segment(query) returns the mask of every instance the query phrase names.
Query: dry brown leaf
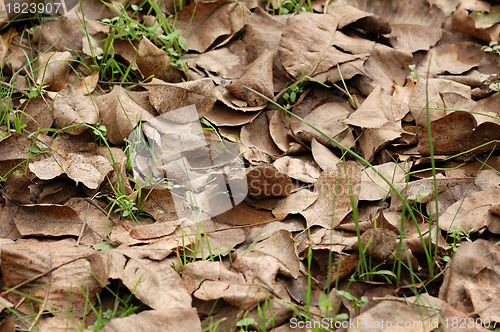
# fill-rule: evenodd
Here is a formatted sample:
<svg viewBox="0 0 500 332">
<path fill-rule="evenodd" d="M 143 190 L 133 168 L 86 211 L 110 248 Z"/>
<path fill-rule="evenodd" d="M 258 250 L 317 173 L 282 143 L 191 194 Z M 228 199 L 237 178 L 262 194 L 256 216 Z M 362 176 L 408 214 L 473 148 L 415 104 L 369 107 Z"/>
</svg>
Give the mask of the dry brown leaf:
<svg viewBox="0 0 500 332">
<path fill-rule="evenodd" d="M 215 103 L 215 104 L 211 111 L 205 114 L 205 118 L 217 126 L 238 126 L 246 124 L 253 121 L 261 112 L 243 112 L 232 109 L 220 103 Z"/>
<path fill-rule="evenodd" d="M 384 199 L 390 192 L 390 187 L 388 183 L 386 183 L 378 173 L 379 173 L 393 184 L 405 183 L 406 174 L 409 169 L 409 164 L 398 164 L 391 162 L 379 165 L 375 165 L 374 169 L 370 168 L 366 168 L 362 173 L 361 177 L 359 199 L 372 201 Z"/>
<path fill-rule="evenodd" d="M 336 156 L 333 152 L 322 144 L 313 139 L 311 142 L 311 148 L 313 157 L 315 161 L 320 167 L 322 170 L 326 170 L 328 168 L 336 168 L 336 166 L 340 160 L 340 158 Z"/>
<path fill-rule="evenodd" d="M 388 99 L 386 94 L 379 85 L 375 88 L 357 110 L 350 114 L 348 118 L 342 122 L 346 124 L 363 128 L 373 128 L 378 129 L 388 122 L 388 109 L 384 101 Z"/>
<path fill-rule="evenodd" d="M 273 221 L 277 220 L 270 211 L 260 210 L 253 208 L 249 206 L 244 202 L 238 205 L 232 209 L 217 216 L 215 218 L 218 222 L 226 224 L 238 226 L 243 225 L 253 225 L 264 224 Z"/>
<path fill-rule="evenodd" d="M 470 35 L 487 42 L 494 40 L 498 40 L 500 33 L 500 25 L 491 23 L 482 24 L 481 20 L 481 16 L 484 16 L 486 20 L 488 20 L 487 13 L 469 13 L 464 7 L 460 7 L 452 14 L 452 29 L 458 31 L 463 32 Z"/>
<path fill-rule="evenodd" d="M 397 122 L 389 121 L 383 127 L 376 129 L 365 129 L 362 134 L 358 141 L 361 149 L 363 157 L 369 162 L 373 162 L 373 157 L 374 159 L 376 153 L 383 149 L 386 145 L 400 137 L 401 137 L 403 130 L 399 127 Z"/>
<path fill-rule="evenodd" d="M 194 104 L 201 117 L 206 113 L 211 110 L 216 100 L 214 93 L 214 82 L 210 79 L 204 79 L 179 83 L 166 83 L 160 80 L 154 78 L 151 83 L 146 86 L 149 94 L 149 98 L 151 103 L 158 112 L 162 114 L 190 105 Z"/>
<path fill-rule="evenodd" d="M 241 272 L 231 271 L 226 268 L 222 262 L 198 261 L 183 265 L 182 270 L 184 284 L 189 293 L 198 299 L 206 301 L 221 298 L 229 304 L 236 307 L 247 309 L 268 297 L 269 295 L 262 287 L 245 278 Z"/>
<path fill-rule="evenodd" d="M 39 60 L 39 68 L 36 82 L 40 85 L 48 85 L 48 89 L 51 91 L 62 91 L 66 86 L 66 77 L 69 73 L 72 56 L 70 52 L 66 51 L 67 52 L 56 52 L 40 53 Z"/>
<path fill-rule="evenodd" d="M 160 49 L 145 37 L 143 37 L 139 43 L 137 57 L 135 60 L 139 69 L 145 79 L 146 78 L 152 76 L 166 82 L 180 82 L 182 78 L 182 72 L 171 66 L 170 57 L 165 51 Z"/>
<path fill-rule="evenodd" d="M 489 212 L 488 209 L 496 203 L 500 194 L 500 188 L 493 189 L 470 194 L 462 201 L 459 201 L 450 206 L 439 218 L 439 227 L 447 232 L 453 227 L 457 227 L 465 232 L 478 231 L 485 226 L 492 232 L 498 234 L 500 231 L 500 217 Z"/>
<path fill-rule="evenodd" d="M 263 97 L 252 91 L 246 88 L 250 88 L 272 100 L 274 95 L 273 80 L 273 60 L 275 55 L 275 51 L 265 51 L 256 59 L 246 67 L 241 77 L 224 87 L 234 96 L 239 99 L 247 102 L 249 106 L 259 106 L 266 105 L 268 101 Z"/>
<path fill-rule="evenodd" d="M 243 28 L 244 22 L 246 17 L 249 13 L 244 4 L 240 4 L 228 2 L 221 0 L 216 1 L 193 3 L 184 7 L 176 17 L 176 28 L 182 31 L 181 35 L 185 37 L 188 42 L 189 49 L 202 53 L 211 47 L 220 46 L 229 40 Z"/>
<path fill-rule="evenodd" d="M 470 42 L 462 42 L 458 43 L 442 44 L 436 46 L 429 50 L 420 64 L 416 69 L 418 73 L 426 73 L 428 69 L 430 77 L 445 73 L 454 74 L 462 74 L 477 66 L 484 54 L 481 50 L 481 44 Z M 429 59 L 431 59 L 429 68 Z"/>
<path fill-rule="evenodd" d="M 500 303 L 498 299 L 500 295 L 500 290 L 497 286 L 500 282 L 500 275 L 492 269 L 488 268 L 484 268 L 471 279 L 463 282 L 463 285 L 468 297 L 471 301 L 475 312 L 477 312 L 481 318 L 483 322 L 496 322 L 500 321 Z"/>
<path fill-rule="evenodd" d="M 448 80 L 433 78 L 429 78 L 427 83 L 426 80 L 419 80 L 416 85 L 410 98 L 409 104 L 411 113 L 416 122 L 417 125 L 425 127 L 427 122 L 426 113 L 426 103 L 428 97 L 429 116 L 431 121 L 438 119 L 449 113 L 447 111 L 436 109 L 437 108 L 444 108 L 445 106 L 440 95 L 440 93 L 452 92 L 457 93 L 468 99 L 471 99 L 471 87 Z"/>
<path fill-rule="evenodd" d="M 71 52 L 75 50 L 82 50 L 82 37 L 85 37 L 86 33 L 93 36 L 100 32 L 103 33 L 108 33 L 109 29 L 109 26 L 98 22 L 97 20 L 91 20 L 85 11 L 85 17 L 82 18 L 82 14 L 75 11 L 70 11 L 58 19 L 45 22 L 43 25 L 38 25 L 33 32 L 33 39 L 38 45 L 39 52 L 45 52 L 49 50 L 67 51 Z M 85 30 L 74 28 L 82 25 L 82 20 L 85 20 Z"/>
<path fill-rule="evenodd" d="M 74 135 L 79 135 L 89 128 L 80 124 L 92 125 L 96 124 L 98 119 L 96 110 L 91 100 L 88 96 L 84 96 L 79 92 L 77 92 L 72 86 L 68 85 L 55 97 L 53 115 L 57 128 L 61 129 L 68 126 L 77 125 L 66 129 L 65 132 Z"/>
<path fill-rule="evenodd" d="M 328 169 L 322 172 L 315 186 L 314 192 L 318 192 L 318 199 L 308 208 L 300 213 L 306 218 L 308 227 L 313 225 L 320 226 L 327 229 L 333 229 L 341 222 L 346 215 L 352 211 L 352 204 L 357 204 L 359 192 L 359 184 L 361 167 L 355 162 L 349 161 L 338 165 L 337 172 L 332 169 Z"/>
<path fill-rule="evenodd" d="M 235 259 L 232 266 L 243 274 L 247 280 L 253 280 L 254 283 L 264 282 L 269 287 L 274 288 L 277 273 L 295 279 L 299 276 L 300 261 L 296 249 L 296 245 L 291 233 L 285 230 L 278 230 L 265 239 L 254 244 L 251 249 L 242 254 L 233 254 Z"/>
<path fill-rule="evenodd" d="M 250 162 L 258 162 L 262 161 L 267 162 L 281 155 L 281 151 L 277 148 L 269 134 L 269 121 L 266 113 L 262 113 L 255 118 L 252 122 L 242 127 L 240 135 L 243 153 L 243 157 Z"/>
<path fill-rule="evenodd" d="M 112 92 L 95 98 L 95 102 L 99 109 L 101 124 L 106 126 L 107 130 L 107 137 L 112 144 L 119 145 L 124 144 L 124 139 L 129 137 L 133 129 L 141 121 L 147 121 L 152 119 L 154 116 L 137 104 L 125 89 L 120 86 L 114 86 Z"/>
<path fill-rule="evenodd" d="M 438 42 L 442 34 L 442 28 L 446 18 L 442 10 L 435 6 L 431 6 L 426 0 L 406 1 L 385 1 L 357 0 L 355 1 L 337 0 L 332 3 L 338 5 L 348 5 L 353 6 L 365 12 L 374 14 L 389 22 L 391 29 L 389 36 L 390 43 L 397 49 L 413 53 L 418 50 L 427 50 Z"/>
<path fill-rule="evenodd" d="M 471 283 L 475 285 L 479 279 L 473 279 L 485 269 L 493 270 L 497 270 L 500 263 L 499 257 L 500 249 L 498 246 L 493 246 L 492 243 L 483 239 L 479 239 L 473 242 L 462 242 L 455 252 L 445 271 L 443 283 L 439 291 L 439 297 L 459 311 L 466 313 L 470 313 L 474 312 L 473 302 L 468 299 L 465 286 L 466 284 L 471 290 Z"/>
<path fill-rule="evenodd" d="M 291 192 L 293 184 L 289 176 L 285 173 L 280 172 L 276 167 L 265 164 L 264 165 L 260 165 L 253 168 L 247 173 L 248 193 L 252 198 L 261 198 L 276 197 L 289 196 Z"/>
<path fill-rule="evenodd" d="M 281 36 L 281 44 L 278 55 L 280 60 L 287 72 L 297 80 L 306 75 L 317 78 L 316 75 L 325 73 L 330 70 L 337 71 L 336 65 L 347 62 L 359 59 L 365 60 L 369 55 L 364 53 L 354 54 L 341 51 L 335 48 L 336 31 L 339 24 L 339 19 L 337 15 L 329 14 L 315 14 L 307 12 L 303 12 L 288 19 Z M 345 79 L 350 78 L 349 75 L 344 75 Z"/>
<path fill-rule="evenodd" d="M 104 284 L 109 279 L 120 279 L 123 283 L 134 295 L 138 299 L 143 303 L 156 310 L 167 310 L 171 308 L 191 308 L 191 298 L 184 287 L 182 279 L 172 266 L 176 258 L 172 259 L 152 260 L 135 257 L 127 251 L 123 253 L 116 249 L 109 251 L 101 251 L 91 259 L 91 267 L 92 271 Z"/>
<path fill-rule="evenodd" d="M 284 152 L 291 154 L 298 154 L 302 150 L 306 150 L 303 146 L 296 142 L 292 138 L 292 133 L 289 125 L 290 123 L 285 120 L 286 114 L 285 112 L 275 111 L 272 116 L 269 122 L 269 133 L 272 139 L 278 148 Z"/>
<path fill-rule="evenodd" d="M 296 214 L 301 212 L 310 206 L 318 198 L 318 193 L 305 189 L 303 189 L 296 192 L 285 198 L 278 201 L 277 205 L 273 208 L 272 212 L 277 218 L 281 218 L 285 217 L 289 214 Z"/>
<path fill-rule="evenodd" d="M 51 273 L 45 275 L 18 289 L 22 293 L 29 294 L 42 302 L 31 301 L 34 310 L 40 310 L 43 305 L 53 305 L 63 310 L 72 309 L 67 312 L 74 317 L 79 318 L 87 314 L 83 309 L 88 307 L 88 300 L 96 304 L 96 294 L 103 288 L 91 274 L 89 264 L 85 259 L 94 252 L 86 247 L 76 246 L 75 240 L 43 241 L 31 240 L 19 240 L 15 243 L 2 245 L 1 262 L 1 269 L 5 286 L 10 288 L 60 265 L 81 257 L 81 259 L 60 267 Z M 21 296 L 11 292 L 5 296 L 8 300 L 17 302 Z M 30 313 L 25 301 L 23 306 L 19 308 L 22 312 Z M 82 293 L 80 289 L 88 290 L 88 293 Z M 70 296 L 72 301 L 67 301 Z"/>
<path fill-rule="evenodd" d="M 391 99 L 391 109 L 393 117 L 395 121 L 399 121 L 405 117 L 409 113 L 410 109 L 409 101 L 412 93 L 415 86 L 413 83 L 403 87 L 399 85 L 395 84 L 394 87 L 394 92 Z"/>
<path fill-rule="evenodd" d="M 195 332 L 202 331 L 202 327 L 197 312 L 195 308 L 170 308 L 167 310 L 148 310 L 122 318 L 116 318 L 112 320 L 105 327 L 100 330 L 103 332 L 127 332 L 144 331 L 185 332 Z"/>
<path fill-rule="evenodd" d="M 95 244 L 96 240 L 93 233 L 82 221 L 74 210 L 67 206 L 51 204 L 42 204 L 38 205 L 26 205 L 19 207 L 15 215 L 14 220 L 17 228 L 22 236 L 46 236 L 50 237 L 65 236 L 73 236 L 79 238 L 83 236 L 82 241 L 85 244 Z"/>
<path fill-rule="evenodd" d="M 252 61 L 268 50 L 278 50 L 282 31 L 284 24 L 283 20 L 280 20 L 280 16 L 272 16 L 262 9 L 259 6 L 247 19 L 244 32 L 245 36 L 244 40 L 245 42 L 249 61 Z"/>
<path fill-rule="evenodd" d="M 321 171 L 320 167 L 316 163 L 313 159 L 311 155 L 307 155 L 303 156 L 291 157 L 289 156 L 281 157 L 274 162 L 273 165 L 275 167 L 281 172 L 288 175 L 291 178 L 307 183 L 315 183 L 320 175 Z"/>
<path fill-rule="evenodd" d="M 359 80 L 354 84 L 364 95 L 368 95 L 379 85 L 386 91 L 390 91 L 394 84 L 398 84 L 403 85 L 409 73 L 408 66 L 412 63 L 413 59 L 411 53 L 394 49 L 384 45 L 376 43 L 369 57 L 364 64 L 364 71 L 367 76 L 358 76 Z"/>
<path fill-rule="evenodd" d="M 246 63 L 246 52 L 244 43 L 241 40 L 237 40 L 224 47 L 209 51 L 199 55 L 193 62 L 198 66 L 209 72 L 216 73 L 221 77 L 227 79 L 238 79 L 243 73 L 244 67 Z"/>
<path fill-rule="evenodd" d="M 430 123 L 433 145 L 433 150 L 435 154 L 451 155 L 474 149 L 471 153 L 475 154 L 479 154 L 490 151 L 495 148 L 496 144 L 500 138 L 500 125 L 492 122 L 485 122 L 476 127 L 477 122 L 471 113 L 456 111 Z M 424 156 L 430 155 L 430 149 L 428 136 L 428 132 L 424 131 L 419 136 L 419 140 L 418 151 Z"/>
</svg>

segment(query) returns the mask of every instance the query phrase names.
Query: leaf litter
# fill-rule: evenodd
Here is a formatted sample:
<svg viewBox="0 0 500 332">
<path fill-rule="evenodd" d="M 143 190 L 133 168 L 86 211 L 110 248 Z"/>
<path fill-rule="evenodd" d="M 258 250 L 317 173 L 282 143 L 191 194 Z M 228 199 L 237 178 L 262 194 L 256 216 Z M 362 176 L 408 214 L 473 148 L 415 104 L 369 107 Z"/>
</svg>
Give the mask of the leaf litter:
<svg viewBox="0 0 500 332">
<path fill-rule="evenodd" d="M 489 1 L 315 1 L 310 10 L 274 16 L 267 12 L 280 9 L 277 3 L 216 1 L 187 2 L 179 9 L 164 3 L 164 13 L 137 11 L 137 1 L 109 6 L 94 0 L 28 32 L 1 19 L 2 101 L 5 110 L 0 143 L 0 172 L 2 177 L 1 268 L 4 290 L 1 294 L 2 309 L 27 318 L 3 322 L 21 328 L 37 327 L 41 331 L 88 329 L 98 318 L 90 308 L 99 304 L 112 309 L 110 287 L 126 288 L 139 309 L 128 316 L 112 318 L 102 331 L 169 330 L 182 331 L 250 329 L 280 331 L 290 329 L 298 318 L 316 322 L 326 317 L 340 324 L 346 317 L 373 322 L 416 321 L 431 330 L 462 319 L 478 331 L 500 322 L 498 306 L 499 280 L 499 142 L 498 50 L 484 53 L 481 47 L 499 39 L 499 6 Z M 111 55 L 136 76 L 135 86 L 108 81 L 101 66 L 90 66 L 106 45 L 105 38 L 114 38 Z M 155 32 L 152 36 L 114 35 L 110 25 L 119 8 Z M 174 14 L 175 34 L 184 55 L 165 47 L 161 38 L 166 31 L 157 24 L 166 15 Z M 135 132 L 148 137 L 148 146 L 133 147 Z M 365 158 L 372 168 L 352 157 L 347 148 Z M 276 101 L 317 129 L 275 106 Z M 403 264 L 407 270 L 396 278 L 394 264 Z M 237 172 L 225 167 L 236 160 L 241 164 Z M 215 146 L 238 157 L 225 159 Z M 436 164 L 436 180 L 430 171 L 432 155 Z M 206 155 L 218 166 L 202 164 Z M 182 174 L 182 163 L 188 163 L 190 170 Z M 185 141 L 172 149 L 180 136 Z M 23 33 L 30 34 L 31 46 Z M 34 46 L 32 53 L 22 51 Z"/>
</svg>

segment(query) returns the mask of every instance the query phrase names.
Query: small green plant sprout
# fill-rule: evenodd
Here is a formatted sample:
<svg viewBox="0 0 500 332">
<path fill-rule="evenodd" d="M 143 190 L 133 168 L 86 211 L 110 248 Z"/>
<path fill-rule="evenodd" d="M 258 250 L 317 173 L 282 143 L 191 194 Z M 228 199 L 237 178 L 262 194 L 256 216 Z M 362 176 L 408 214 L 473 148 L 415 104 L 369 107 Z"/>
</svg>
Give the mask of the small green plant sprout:
<svg viewBox="0 0 500 332">
<path fill-rule="evenodd" d="M 496 54 L 500 55 L 500 45 L 498 45 L 498 41 L 493 40 L 487 45 L 489 46 L 484 46 L 480 49 L 483 51 L 487 53 L 498 53 Z"/>
<path fill-rule="evenodd" d="M 449 237 L 454 241 L 445 249 L 451 250 L 451 254 L 454 255 L 453 254 L 458 248 L 461 242 L 464 240 L 471 242 L 470 235 L 474 230 L 475 229 L 471 229 L 468 233 L 462 227 L 455 225 L 454 225 L 446 232 L 448 233 L 448 237 Z M 444 256 L 443 259 L 446 262 L 450 260 L 450 256 Z"/>
<path fill-rule="evenodd" d="M 418 72 L 416 70 L 416 65 L 412 64 L 413 65 L 409 65 L 409 68 L 411 72 L 411 75 L 412 77 L 415 82 L 418 81 L 419 77 Z"/>
<path fill-rule="evenodd" d="M 489 46 L 484 46 L 480 49 L 486 53 L 495 53 L 500 56 L 500 45 L 498 45 L 498 41 L 493 40 L 487 45 Z M 500 91 L 500 80 L 499 82 L 497 78 L 497 81 L 490 84 L 489 87 L 492 91 L 496 91 L 496 92 Z"/>
<path fill-rule="evenodd" d="M 348 320 L 349 316 L 345 313 L 341 314 L 336 314 L 336 312 L 338 308 L 334 308 L 329 298 L 326 294 L 322 292 L 319 296 L 318 303 L 319 308 L 321 313 L 324 317 L 331 317 L 335 321 L 344 321 Z"/>
<path fill-rule="evenodd" d="M 339 290 L 338 293 L 340 295 L 351 301 L 352 301 L 351 308 L 354 308 L 352 309 L 357 310 L 362 307 L 368 304 L 369 301 L 367 297 L 365 296 L 363 296 L 359 299 L 347 292 L 348 291 Z"/>
<path fill-rule="evenodd" d="M 284 15 L 292 13 L 296 14 L 304 11 L 313 12 L 312 4 L 311 0 L 279 0 L 275 1 L 269 0 L 266 8 L 269 13 L 276 15 Z"/>
</svg>

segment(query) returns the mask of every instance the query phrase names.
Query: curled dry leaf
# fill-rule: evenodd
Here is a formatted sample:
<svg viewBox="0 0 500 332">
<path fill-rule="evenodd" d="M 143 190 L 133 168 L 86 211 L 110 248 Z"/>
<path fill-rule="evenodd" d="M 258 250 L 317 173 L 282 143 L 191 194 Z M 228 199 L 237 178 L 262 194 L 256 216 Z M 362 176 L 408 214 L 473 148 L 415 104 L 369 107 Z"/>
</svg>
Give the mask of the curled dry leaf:
<svg viewBox="0 0 500 332">
<path fill-rule="evenodd" d="M 243 153 L 243 157 L 251 162 L 262 162 L 260 161 L 268 162 L 282 154 L 280 150 L 276 146 L 271 137 L 269 131 L 269 121 L 266 113 L 262 113 L 255 118 L 252 122 L 242 127 L 240 137 Z"/>
<path fill-rule="evenodd" d="M 388 120 L 388 109 L 384 101 L 388 99 L 386 94 L 379 85 L 370 94 L 357 110 L 350 114 L 348 118 L 342 122 L 346 124 L 363 128 L 381 128 Z"/>
<path fill-rule="evenodd" d="M 426 0 L 404 1 L 385 1 L 357 0 L 353 1 L 339 0 L 332 2 L 337 5 L 350 5 L 368 13 L 372 13 L 387 21 L 390 25 L 391 30 L 389 35 L 392 46 L 399 50 L 403 50 L 412 53 L 419 50 L 427 50 L 438 42 L 441 37 L 443 32 L 442 28 L 446 18 L 442 10 L 436 6 L 432 5 Z"/>
<path fill-rule="evenodd" d="M 427 83 L 426 80 L 419 80 L 416 85 L 410 98 L 409 104 L 411 108 L 410 111 L 418 126 L 426 127 L 427 122 L 426 109 L 427 98 L 428 98 L 429 116 L 431 122 L 447 115 L 447 111 L 439 110 L 445 107 L 440 94 L 451 92 L 457 93 L 468 99 L 471 99 L 471 87 L 448 80 L 433 78 L 429 78 Z"/>
<path fill-rule="evenodd" d="M 83 237 L 82 239 L 84 244 L 95 244 L 95 240 L 94 235 L 90 230 L 82 221 L 74 210 L 67 206 L 51 204 L 41 204 L 39 205 L 26 205 L 19 207 L 15 215 L 14 220 L 17 228 L 22 236 L 46 236 L 50 237 L 65 236 Z"/>
<path fill-rule="evenodd" d="M 431 48 L 420 64 L 416 69 L 418 73 L 426 73 L 429 69 L 429 75 L 434 76 L 445 73 L 454 74 L 462 74 L 478 65 L 484 54 L 481 50 L 481 44 L 470 42 L 458 42 L 460 43 L 441 44 Z M 431 59 L 430 64 L 430 68 L 429 65 L 429 59 Z"/>
<path fill-rule="evenodd" d="M 390 162 L 379 165 L 375 165 L 374 170 L 371 168 L 366 168 L 362 173 L 361 178 L 359 200 L 380 200 L 385 198 L 391 190 L 389 184 L 383 180 L 379 173 L 393 184 L 405 183 L 406 173 L 409 169 L 409 164 L 397 164 L 393 162 Z"/>
<path fill-rule="evenodd" d="M 78 135 L 89 129 L 83 124 L 92 125 L 96 124 L 98 119 L 96 110 L 91 100 L 88 96 L 84 96 L 79 92 L 77 92 L 72 86 L 68 85 L 55 97 L 53 115 L 57 128 L 61 129 L 69 126 L 76 125 L 70 128 L 65 129 L 65 132 L 72 135 Z"/>
<path fill-rule="evenodd" d="M 164 114 L 182 107 L 194 104 L 200 115 L 200 118 L 206 113 L 211 110 L 216 100 L 214 93 L 214 89 L 215 85 L 211 79 L 204 79 L 179 83 L 166 83 L 160 80 L 154 78 L 151 83 L 146 86 L 149 94 L 149 98 L 151 103 L 160 114 Z M 182 119 L 170 119 L 178 122 L 182 122 Z"/>
<path fill-rule="evenodd" d="M 265 52 L 271 50 L 276 50 L 279 48 L 281 35 L 284 24 L 283 20 L 280 20 L 280 16 L 272 16 L 258 6 L 253 13 L 249 16 L 245 26 L 245 42 L 249 61 L 252 61 Z"/>
<path fill-rule="evenodd" d="M 143 37 L 140 42 L 138 48 L 138 52 L 136 60 L 137 65 L 144 78 L 152 76 L 166 82 L 180 82 L 182 78 L 182 72 L 171 66 L 170 57 L 165 51 L 160 49 L 145 37 Z"/>
<path fill-rule="evenodd" d="M 304 156 L 291 157 L 289 156 L 281 157 L 274 162 L 273 165 L 275 167 L 281 172 L 288 175 L 291 178 L 307 183 L 315 183 L 320 175 L 321 171 L 319 167 L 313 159 L 311 155 L 306 155 Z"/>
<path fill-rule="evenodd" d="M 469 13 L 464 7 L 460 7 L 452 14 L 452 29 L 458 31 L 463 32 L 469 35 L 473 36 L 486 42 L 489 42 L 493 40 L 498 40 L 500 33 L 500 26 L 496 23 L 494 18 L 492 22 L 484 22 L 491 18 L 487 13 L 479 13 L 483 11 Z M 482 20 L 481 16 L 485 17 Z"/>
<path fill-rule="evenodd" d="M 52 91 L 62 91 L 66 86 L 66 77 L 71 69 L 70 65 L 72 58 L 71 52 L 65 51 L 67 52 L 56 52 L 40 53 L 39 60 L 39 67 L 36 81 L 38 85 L 48 85 L 48 89 Z"/>
<path fill-rule="evenodd" d="M 134 127 L 141 121 L 151 120 L 154 116 L 137 104 L 130 94 L 123 88 L 116 85 L 110 93 L 95 98 L 95 101 L 99 109 L 99 113 L 102 125 L 105 125 L 107 129 L 107 134 L 106 136 L 110 142 L 116 145 L 124 144 L 124 139 L 129 137 Z"/>
<path fill-rule="evenodd" d="M 186 264 L 182 267 L 182 271 L 184 284 L 189 293 L 201 300 L 207 301 L 221 298 L 226 302 L 231 305 L 239 308 L 248 309 L 259 302 L 270 296 L 265 289 L 252 281 L 246 279 L 243 273 L 236 271 L 230 271 L 224 266 L 222 262 L 198 261 Z"/>
<path fill-rule="evenodd" d="M 253 121 L 261 112 L 243 112 L 236 110 L 232 109 L 221 103 L 216 102 L 212 110 L 205 114 L 205 118 L 217 126 L 238 126 L 246 124 Z"/>
<path fill-rule="evenodd" d="M 274 91 L 273 84 L 273 60 L 275 55 L 275 51 L 266 51 L 245 68 L 242 76 L 232 83 L 225 86 L 226 89 L 234 96 L 239 99 L 247 102 L 249 106 L 257 106 L 266 105 L 268 101 L 261 96 L 246 88 L 250 88 L 272 100 Z"/>
<path fill-rule="evenodd" d="M 234 261 L 232 267 L 244 274 L 247 280 L 261 280 L 269 287 L 274 288 L 276 276 L 279 274 L 295 279 L 299 276 L 300 262 L 296 249 L 295 241 L 292 237 L 291 233 L 285 230 L 278 230 L 267 238 L 254 244 L 251 249 L 242 254 L 233 254 Z"/>
</svg>

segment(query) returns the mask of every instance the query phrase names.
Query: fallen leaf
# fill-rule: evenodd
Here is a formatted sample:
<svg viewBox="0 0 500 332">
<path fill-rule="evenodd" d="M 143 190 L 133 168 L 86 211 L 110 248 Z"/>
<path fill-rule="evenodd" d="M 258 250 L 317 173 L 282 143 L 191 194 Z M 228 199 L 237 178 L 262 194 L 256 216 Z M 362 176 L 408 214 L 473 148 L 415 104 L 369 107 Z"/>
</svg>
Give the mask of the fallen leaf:
<svg viewBox="0 0 500 332">
<path fill-rule="evenodd" d="M 92 125 L 96 124 L 98 119 L 97 112 L 91 100 L 88 96 L 84 96 L 72 87 L 72 86 L 67 85 L 57 96 L 54 102 L 53 118 L 58 129 L 66 128 L 64 132 L 74 135 L 78 135 L 88 129 L 87 125 Z M 71 126 L 69 129 L 65 127 Z"/>
</svg>

